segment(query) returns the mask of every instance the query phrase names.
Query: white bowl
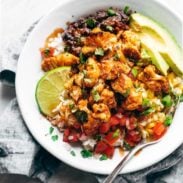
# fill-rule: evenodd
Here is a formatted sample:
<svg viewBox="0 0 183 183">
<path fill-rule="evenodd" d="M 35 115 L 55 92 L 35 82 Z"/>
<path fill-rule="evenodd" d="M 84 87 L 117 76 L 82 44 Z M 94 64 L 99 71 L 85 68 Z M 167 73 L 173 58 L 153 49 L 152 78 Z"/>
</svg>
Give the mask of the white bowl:
<svg viewBox="0 0 183 183">
<path fill-rule="evenodd" d="M 151 17 L 166 27 L 174 36 L 178 43 L 182 46 L 182 21 L 171 9 L 157 1 L 153 0 L 149 1 L 139 0 L 83 0 L 71 0 L 63 3 L 43 18 L 38 24 L 29 37 L 19 59 L 16 80 L 16 91 L 19 104 L 23 117 L 28 128 L 36 140 L 48 151 L 53 155 L 62 161 L 74 167 L 85 171 L 102 174 L 109 174 L 121 159 L 122 157 L 116 152 L 112 160 L 100 161 L 93 158 L 87 159 L 83 159 L 80 154 L 80 148 L 75 148 L 76 157 L 73 157 L 67 150 L 71 147 L 62 141 L 62 136 L 55 128 L 54 133 L 59 135 L 59 140 L 55 142 L 52 141 L 50 135 L 44 135 L 48 133 L 50 124 L 40 113 L 36 104 L 35 95 L 36 85 L 43 73 L 40 66 L 41 60 L 39 48 L 43 46 L 45 39 L 55 28 L 59 27 L 66 28 L 66 22 L 75 20 L 79 17 L 96 11 L 97 10 L 109 7 L 116 7 L 121 8 L 128 5 L 131 9 Z M 150 166 L 156 163 L 164 158 L 174 151 L 183 141 L 183 137 L 182 133 L 183 125 L 181 117 L 181 111 L 183 111 L 183 104 L 177 112 L 173 123 L 161 142 L 145 149 L 137 156 L 132 159 L 125 167 L 121 173 L 133 172 Z"/>
</svg>

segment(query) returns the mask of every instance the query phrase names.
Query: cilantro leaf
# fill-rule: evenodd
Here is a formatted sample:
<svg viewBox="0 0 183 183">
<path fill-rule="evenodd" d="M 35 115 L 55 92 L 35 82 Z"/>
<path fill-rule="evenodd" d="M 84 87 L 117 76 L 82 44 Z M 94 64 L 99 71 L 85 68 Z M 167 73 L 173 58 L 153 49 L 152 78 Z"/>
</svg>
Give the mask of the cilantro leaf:
<svg viewBox="0 0 183 183">
<path fill-rule="evenodd" d="M 80 152 L 83 158 L 87 158 L 92 157 L 92 152 L 88 150 L 84 149 Z"/>
<path fill-rule="evenodd" d="M 54 135 L 52 137 L 51 135 L 51 139 L 54 141 L 57 141 L 58 139 L 58 135 Z"/>
</svg>

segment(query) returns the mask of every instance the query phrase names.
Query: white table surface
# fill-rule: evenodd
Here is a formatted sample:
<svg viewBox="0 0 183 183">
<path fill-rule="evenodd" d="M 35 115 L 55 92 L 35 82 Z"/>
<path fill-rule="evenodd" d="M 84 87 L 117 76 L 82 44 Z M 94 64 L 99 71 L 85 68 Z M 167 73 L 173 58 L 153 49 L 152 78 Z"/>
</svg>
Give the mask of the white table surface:
<svg viewBox="0 0 183 183">
<path fill-rule="evenodd" d="M 0 0 L 0 33 L 4 40 L 7 40 L 14 39 L 19 37 L 28 29 L 30 25 L 41 17 L 45 14 L 51 9 L 55 7 L 62 1 L 67 1 L 65 0 Z M 0 115 L 10 100 L 16 96 L 15 91 L 13 87 L 11 87 L 3 86 L 0 82 Z M 183 1 L 181 0 L 159 0 L 167 4 L 173 9 L 179 13 L 183 18 Z"/>
</svg>

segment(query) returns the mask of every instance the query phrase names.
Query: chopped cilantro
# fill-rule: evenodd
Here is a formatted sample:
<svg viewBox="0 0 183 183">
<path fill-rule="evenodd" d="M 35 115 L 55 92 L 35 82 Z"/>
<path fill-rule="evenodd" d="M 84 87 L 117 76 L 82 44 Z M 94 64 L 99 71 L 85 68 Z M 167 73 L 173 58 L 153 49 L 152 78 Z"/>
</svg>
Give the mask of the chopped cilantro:
<svg viewBox="0 0 183 183">
<path fill-rule="evenodd" d="M 87 158 L 92 157 L 92 152 L 88 150 L 85 149 L 80 152 L 83 158 Z"/>
<path fill-rule="evenodd" d="M 84 53 L 80 53 L 79 57 L 80 59 L 80 63 L 82 64 L 86 63 L 87 59 L 85 55 L 82 54 Z"/>
<path fill-rule="evenodd" d="M 115 16 L 116 14 L 116 12 L 111 8 L 110 7 L 107 11 L 107 14 L 110 16 Z"/>
<path fill-rule="evenodd" d="M 129 10 L 129 6 L 125 6 L 124 10 L 123 10 L 125 14 L 128 14 Z"/>
<path fill-rule="evenodd" d="M 168 115 L 165 120 L 164 123 L 166 126 L 170 126 L 173 120 L 172 116 L 170 115 Z"/>
<path fill-rule="evenodd" d="M 120 130 L 118 128 L 113 134 L 113 138 L 119 137 L 120 133 Z"/>
<path fill-rule="evenodd" d="M 107 160 L 109 158 L 104 154 L 100 157 L 100 161 Z"/>
<path fill-rule="evenodd" d="M 136 68 L 132 68 L 132 73 L 134 77 L 137 77 L 138 74 L 138 70 Z"/>
<path fill-rule="evenodd" d="M 90 28 L 94 28 L 96 24 L 96 21 L 94 19 L 90 18 L 89 17 L 86 21 L 87 26 Z"/>
<path fill-rule="evenodd" d="M 172 99 L 170 95 L 165 95 L 167 96 L 163 97 L 162 102 L 165 107 L 171 107 L 173 103 Z"/>
<path fill-rule="evenodd" d="M 102 139 L 102 136 L 97 134 L 95 137 L 96 140 L 99 141 Z"/>
<path fill-rule="evenodd" d="M 74 150 L 70 151 L 70 153 L 72 156 L 76 156 L 75 152 L 73 151 Z"/>
<path fill-rule="evenodd" d="M 52 128 L 51 126 L 49 129 L 49 134 L 52 134 L 54 130 L 53 126 Z"/>
<path fill-rule="evenodd" d="M 117 52 L 114 56 L 114 60 L 118 61 L 120 58 Z"/>
<path fill-rule="evenodd" d="M 104 50 L 101 48 L 96 48 L 95 53 L 96 56 L 104 56 Z"/>
<path fill-rule="evenodd" d="M 66 45 L 64 48 L 65 53 L 66 52 L 69 52 L 70 48 L 70 46 Z"/>
<path fill-rule="evenodd" d="M 125 93 L 123 93 L 124 98 L 125 97 L 128 97 L 130 93 L 130 89 L 128 88 Z"/>
<path fill-rule="evenodd" d="M 82 123 L 89 121 L 88 120 L 88 115 L 85 111 L 81 110 L 77 110 L 74 114 L 78 121 Z"/>
<path fill-rule="evenodd" d="M 147 115 L 154 112 L 155 110 L 152 108 L 148 108 L 148 109 L 142 112 L 141 115 Z"/>
<path fill-rule="evenodd" d="M 73 104 L 69 104 L 70 111 L 71 110 L 76 106 Z"/>
<path fill-rule="evenodd" d="M 49 56 L 50 52 L 50 49 L 48 48 L 47 47 L 44 51 L 45 56 Z"/>
<path fill-rule="evenodd" d="M 57 141 L 58 139 L 58 135 L 54 135 L 50 138 L 54 141 Z"/>
<path fill-rule="evenodd" d="M 150 104 L 150 100 L 146 98 L 143 98 L 142 105 L 144 107 L 148 107 Z"/>
<path fill-rule="evenodd" d="M 100 96 L 97 90 L 92 90 L 92 95 L 95 102 L 98 102 L 100 100 Z"/>
<path fill-rule="evenodd" d="M 124 144 L 123 145 L 126 150 L 131 150 L 133 148 L 130 144 L 125 141 L 124 140 Z"/>
<path fill-rule="evenodd" d="M 111 26 L 109 25 L 107 25 L 106 27 L 106 31 L 107 30 L 111 32 L 115 29 Z"/>
</svg>

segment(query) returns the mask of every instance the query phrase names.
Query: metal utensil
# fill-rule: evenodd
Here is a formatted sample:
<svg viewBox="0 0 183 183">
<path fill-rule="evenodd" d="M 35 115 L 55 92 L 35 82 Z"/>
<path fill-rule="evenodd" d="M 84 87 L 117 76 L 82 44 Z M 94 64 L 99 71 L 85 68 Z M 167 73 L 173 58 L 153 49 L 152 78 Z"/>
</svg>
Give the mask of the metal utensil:
<svg viewBox="0 0 183 183">
<path fill-rule="evenodd" d="M 109 176 L 105 179 L 103 183 L 112 183 L 113 181 L 119 173 L 129 161 L 136 153 L 146 147 L 157 143 L 161 141 L 162 139 L 161 137 L 160 139 L 148 142 L 145 141 L 147 140 L 144 140 L 136 146 L 130 151 L 129 151 L 115 168 Z M 176 104 L 171 107 L 166 114 L 168 115 L 172 114 L 173 117 L 175 113 L 177 108 L 178 108 L 180 101 L 180 96 L 177 100 Z"/>
</svg>

